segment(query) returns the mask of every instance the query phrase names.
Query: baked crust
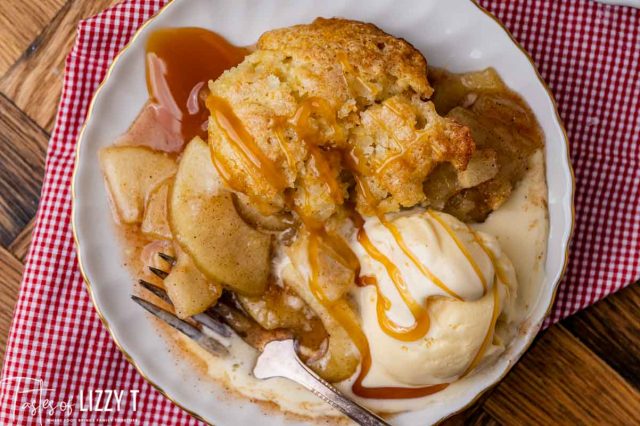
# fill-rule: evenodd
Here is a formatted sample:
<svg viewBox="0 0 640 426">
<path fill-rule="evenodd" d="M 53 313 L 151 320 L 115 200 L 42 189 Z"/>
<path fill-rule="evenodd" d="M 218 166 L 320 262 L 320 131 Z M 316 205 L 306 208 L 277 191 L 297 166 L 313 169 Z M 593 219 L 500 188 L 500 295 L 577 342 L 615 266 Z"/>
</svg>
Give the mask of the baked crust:
<svg viewBox="0 0 640 426">
<path fill-rule="evenodd" d="M 433 91 L 427 79 L 427 62 L 418 50 L 405 41 L 388 35 L 374 25 L 341 19 L 319 19 L 312 23 L 267 32 L 258 41 L 257 50 L 246 57 L 243 63 L 223 74 L 218 80 L 211 82 L 209 140 L 219 167 L 224 164 L 227 181 L 233 190 L 246 194 L 267 214 L 287 210 L 295 210 L 307 219 L 322 221 L 332 216 L 348 199 L 353 198 L 360 213 L 397 211 L 401 207 L 410 207 L 425 201 L 422 183 L 437 164 L 447 161 L 460 171 L 465 168 L 475 146 L 468 129 L 452 119 L 441 117 L 428 99 Z M 227 128 L 219 119 L 221 105 L 226 105 L 242 128 Z M 243 154 L 233 137 L 240 133 L 246 136 L 239 143 L 250 144 L 260 157 L 255 161 Z M 355 185 L 356 180 L 364 182 L 370 193 L 365 197 L 361 185 Z"/>
</svg>

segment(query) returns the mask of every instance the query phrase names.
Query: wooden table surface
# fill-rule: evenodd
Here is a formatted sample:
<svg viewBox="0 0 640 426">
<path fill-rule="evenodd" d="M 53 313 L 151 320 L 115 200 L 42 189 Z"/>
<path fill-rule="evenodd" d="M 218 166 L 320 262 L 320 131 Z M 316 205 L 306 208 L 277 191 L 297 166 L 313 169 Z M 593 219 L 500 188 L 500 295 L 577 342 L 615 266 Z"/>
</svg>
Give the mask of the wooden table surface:
<svg viewBox="0 0 640 426">
<path fill-rule="evenodd" d="M 20 282 L 24 259 L 29 245 L 44 169 L 44 161 L 48 141 L 53 125 L 62 82 L 64 59 L 71 47 L 77 22 L 113 4 L 115 0 L 0 0 L 0 362 L 4 355 L 4 349 Z M 640 424 L 640 286 L 636 283 L 590 308 L 561 322 L 541 334 L 528 352 L 503 381 L 470 409 L 448 421 L 453 424 L 606 424 L 625 425 Z"/>
</svg>

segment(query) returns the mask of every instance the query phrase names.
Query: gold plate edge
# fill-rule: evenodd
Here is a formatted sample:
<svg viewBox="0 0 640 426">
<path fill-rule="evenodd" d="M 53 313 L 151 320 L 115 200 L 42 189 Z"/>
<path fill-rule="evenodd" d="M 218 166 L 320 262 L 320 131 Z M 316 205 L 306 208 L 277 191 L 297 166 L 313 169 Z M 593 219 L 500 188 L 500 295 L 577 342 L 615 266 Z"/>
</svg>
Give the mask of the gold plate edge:
<svg viewBox="0 0 640 426">
<path fill-rule="evenodd" d="M 213 426 L 213 424 L 206 420 L 202 416 L 179 403 L 147 376 L 133 358 L 122 346 L 112 331 L 110 326 L 97 304 L 88 278 L 82 264 L 80 245 L 77 234 L 75 221 L 76 215 L 76 194 L 75 183 L 78 169 L 81 141 L 95 104 L 97 96 L 105 84 L 121 55 L 133 44 L 144 28 L 164 12 L 173 4 L 175 0 L 170 0 L 159 9 L 154 15 L 144 22 L 128 42 L 117 54 L 108 68 L 104 78 L 95 91 L 87 111 L 86 117 L 79 132 L 76 143 L 76 152 L 71 184 L 72 208 L 71 218 L 72 232 L 75 246 L 79 269 L 91 301 L 98 316 L 117 347 L 127 360 L 148 383 L 173 403 L 197 419 Z M 575 228 L 575 206 L 574 202 L 575 190 L 575 177 L 570 158 L 569 139 L 563 122 L 559 113 L 557 103 L 551 90 L 540 74 L 531 56 L 498 19 L 475 0 L 468 0 L 483 13 L 497 24 L 524 55 L 531 65 L 542 86 L 547 92 L 552 104 L 556 119 L 564 138 L 566 153 L 567 166 L 571 177 L 571 218 L 570 229 L 566 243 L 565 256 L 562 269 L 557 279 L 553 285 L 553 293 L 545 313 L 544 318 L 548 316 L 555 302 L 559 285 L 566 271 L 569 257 L 569 247 Z M 481 391 L 466 405 L 439 420 L 439 423 L 465 410 L 477 402 L 488 391 L 498 385 L 533 343 L 534 337 L 530 342 L 524 346 L 500 377 Z M 539 331 L 542 322 L 537 325 L 536 335 Z"/>
<path fill-rule="evenodd" d="M 215 426 L 205 419 L 199 414 L 187 408 L 175 400 L 162 388 L 153 381 L 145 374 L 132 356 L 125 350 L 112 331 L 110 325 L 104 316 L 96 302 L 94 294 L 91 287 L 91 283 L 88 278 L 83 266 L 79 240 L 77 234 L 75 219 L 76 217 L 76 190 L 75 185 L 77 172 L 79 167 L 79 163 L 81 143 L 86 127 L 92 113 L 98 95 L 107 81 L 120 57 L 136 40 L 144 28 L 164 12 L 174 3 L 174 0 L 170 0 L 165 4 L 157 12 L 149 18 L 139 27 L 131 38 L 120 51 L 116 54 L 108 68 L 103 79 L 96 89 L 90 102 L 85 119 L 80 129 L 76 142 L 76 149 L 74 167 L 71 179 L 71 190 L 72 204 L 71 221 L 73 237 L 79 269 L 92 304 L 100 320 L 118 349 L 129 363 L 136 369 L 143 379 L 174 404 L 195 418 L 209 425 Z"/>
<path fill-rule="evenodd" d="M 442 418 L 437 422 L 438 424 L 467 409 L 473 405 L 485 394 L 497 386 L 506 376 L 530 347 L 540 331 L 542 325 L 549 315 L 556 300 L 560 283 L 565 275 L 569 259 L 569 250 L 575 229 L 575 193 L 576 185 L 575 176 L 570 155 L 570 144 L 567 132 L 563 121 L 560 116 L 557 103 L 553 94 L 550 88 L 541 75 L 537 68 L 533 59 L 526 49 L 518 42 L 502 22 L 490 12 L 478 3 L 478 0 L 468 0 L 474 5 L 483 13 L 497 24 L 506 34 L 514 44 L 525 56 L 530 63 L 541 85 L 545 89 L 552 104 L 556 119 L 562 133 L 565 144 L 566 154 L 566 165 L 569 171 L 571 179 L 571 191 L 570 195 L 571 201 L 570 205 L 571 213 L 570 229 L 566 241 L 563 265 L 559 275 L 552 287 L 552 295 L 543 318 L 536 326 L 535 334 L 527 344 L 516 355 L 497 380 L 478 393 L 470 402 L 463 407 Z"/>
</svg>

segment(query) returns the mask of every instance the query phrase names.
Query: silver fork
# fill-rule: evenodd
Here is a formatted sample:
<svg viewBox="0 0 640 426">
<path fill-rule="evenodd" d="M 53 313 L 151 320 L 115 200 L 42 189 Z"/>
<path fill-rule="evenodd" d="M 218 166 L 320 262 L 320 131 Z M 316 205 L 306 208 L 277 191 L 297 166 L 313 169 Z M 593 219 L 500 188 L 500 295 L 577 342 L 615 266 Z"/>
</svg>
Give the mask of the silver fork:
<svg viewBox="0 0 640 426">
<path fill-rule="evenodd" d="M 296 351 L 296 342 L 290 335 L 265 330 L 237 309 L 223 302 L 218 302 L 215 306 L 202 313 L 192 316 L 190 319 L 201 327 L 207 327 L 214 336 L 229 337 L 234 333 L 261 352 L 257 359 L 253 372 L 254 376 L 259 379 L 267 379 L 277 377 L 283 377 L 298 383 L 359 424 L 366 426 L 391 426 L 387 422 L 366 408 L 351 400 L 330 384 L 321 378 L 301 361 Z M 229 354 L 228 349 L 218 340 L 205 333 L 198 327 L 186 321 L 148 301 L 132 294 L 132 299 L 150 313 L 192 339 L 209 352 L 218 356 L 225 356 Z M 159 287 L 143 280 L 139 280 L 139 284 L 167 303 L 172 304 L 165 291 Z M 149 266 L 150 271 L 162 279 L 169 274 L 165 271 Z M 175 259 L 165 254 L 159 256 L 173 266 Z M 262 333 L 262 337 L 257 339 L 249 339 L 257 332 Z M 247 332 L 250 327 L 254 328 L 253 333 Z"/>
</svg>

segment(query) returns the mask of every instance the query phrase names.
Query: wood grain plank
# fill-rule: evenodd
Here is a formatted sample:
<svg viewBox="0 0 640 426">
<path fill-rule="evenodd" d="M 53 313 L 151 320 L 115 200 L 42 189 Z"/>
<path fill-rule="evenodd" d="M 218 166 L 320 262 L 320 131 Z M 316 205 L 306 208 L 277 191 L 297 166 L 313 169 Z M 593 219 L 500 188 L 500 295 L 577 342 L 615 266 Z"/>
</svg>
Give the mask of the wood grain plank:
<svg viewBox="0 0 640 426">
<path fill-rule="evenodd" d="M 0 366 L 2 365 L 9 331 L 13 315 L 14 308 L 20 284 L 23 265 L 10 253 L 0 246 L 0 305 L 3 309 L 0 309 Z"/>
<path fill-rule="evenodd" d="M 75 39 L 75 32 L 78 21 L 95 14 L 119 0 L 69 0 L 51 22 L 39 36 L 28 53 L 22 56 L 0 80 L 0 90 L 40 126 L 47 131 L 51 133 L 61 90 L 65 57 L 70 50 Z"/>
<path fill-rule="evenodd" d="M 640 324 L 640 289 L 636 285 L 561 323 L 542 335 L 531 350 L 504 381 L 491 393 L 465 412 L 448 420 L 447 425 L 551 424 L 640 424 L 640 398 L 629 382 L 637 386 L 640 379 Z M 31 157 L 43 156 L 47 135 L 36 124 L 48 131 L 52 128 L 62 82 L 64 59 L 73 44 L 76 23 L 119 0 L 0 0 L 0 89 L 12 102 L 0 95 L 0 243 L 8 245 L 8 250 L 0 247 L 0 364 L 3 358 L 14 305 L 21 277 L 22 264 L 17 259 L 24 259 L 32 233 L 34 204 L 39 194 L 39 178 L 43 172 L 30 171 Z M 12 203 L 16 197 L 24 199 L 18 207 Z M 22 180 L 28 181 L 27 186 L 15 186 Z M 7 229 L 6 238 L 2 239 L 3 229 Z M 28 119 L 19 109 L 34 120 Z M 36 160 L 35 167 L 42 167 Z"/>
<path fill-rule="evenodd" d="M 6 247 L 15 239 L 35 215 L 40 194 L 40 190 L 44 172 L 44 165 L 48 135 L 34 123 L 29 118 L 4 96 L 0 95 L 0 243 Z"/>
<path fill-rule="evenodd" d="M 443 426 L 497 426 L 501 424 L 484 409 L 484 404 L 492 392 L 490 391 L 482 397 L 480 401 L 476 402 L 472 407 L 462 412 L 447 419 L 439 425 Z"/>
<path fill-rule="evenodd" d="M 43 0 L 35 1 L 13 0 L 1 0 L 0 5 L 0 40 L 2 40 L 2 47 L 0 51 L 0 75 L 3 75 L 28 47 L 33 40 L 45 27 L 62 7 L 66 0 Z"/>
<path fill-rule="evenodd" d="M 552 424 L 556 425 L 609 424 L 625 425 L 640 424 L 640 394 L 619 375 L 585 346 L 561 325 L 555 325 L 542 334 L 523 358 L 514 368 L 507 377 L 494 391 L 484 405 L 485 410 L 500 423 L 507 424 L 529 425 Z"/>
<path fill-rule="evenodd" d="M 465 421 L 458 424 L 468 426 L 498 426 L 501 424 L 489 413 L 483 409 L 475 411 L 473 415 L 468 417 Z"/>
<path fill-rule="evenodd" d="M 635 387 L 640 390 L 640 281 L 639 281 L 597 303 L 597 304 L 564 320 L 562 324 L 576 337 Z"/>
<path fill-rule="evenodd" d="M 35 216 L 20 232 L 8 247 L 9 251 L 17 258 L 21 261 L 24 262 L 31 242 L 33 230 L 35 222 Z"/>
</svg>

